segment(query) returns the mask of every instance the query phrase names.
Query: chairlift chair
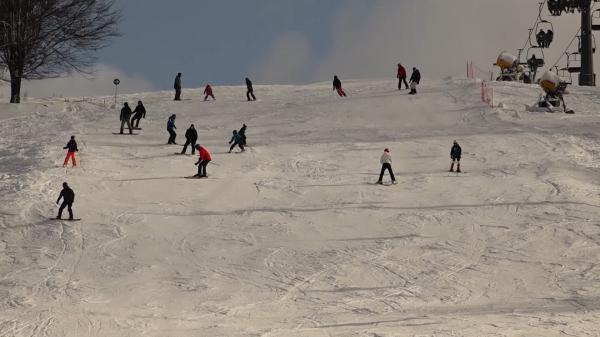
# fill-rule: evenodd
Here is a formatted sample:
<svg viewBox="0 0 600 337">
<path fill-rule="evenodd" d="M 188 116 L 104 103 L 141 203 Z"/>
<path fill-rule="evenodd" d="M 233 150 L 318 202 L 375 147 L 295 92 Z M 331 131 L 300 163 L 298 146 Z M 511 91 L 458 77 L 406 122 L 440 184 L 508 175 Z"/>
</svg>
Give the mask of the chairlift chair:
<svg viewBox="0 0 600 337">
<path fill-rule="evenodd" d="M 575 52 L 573 53 L 566 53 L 567 55 L 567 68 L 570 73 L 580 73 L 581 71 L 581 56 L 579 52 Z"/>
<path fill-rule="evenodd" d="M 592 16 L 592 30 L 597 31 L 599 31 L 600 29 L 600 9 L 597 9 L 593 11 Z"/>
</svg>

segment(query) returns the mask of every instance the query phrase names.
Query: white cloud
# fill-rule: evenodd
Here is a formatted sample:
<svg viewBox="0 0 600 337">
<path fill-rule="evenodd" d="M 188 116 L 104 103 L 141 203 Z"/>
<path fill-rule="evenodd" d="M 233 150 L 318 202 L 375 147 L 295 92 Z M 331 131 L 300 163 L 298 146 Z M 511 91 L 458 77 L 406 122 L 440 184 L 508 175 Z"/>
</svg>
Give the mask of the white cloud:
<svg viewBox="0 0 600 337">
<path fill-rule="evenodd" d="M 334 43 L 331 50 L 323 62 L 317 67 L 313 76 L 314 81 L 328 79 L 336 72 L 343 78 L 386 77 L 395 77 L 395 64 L 402 61 L 407 67 L 418 66 L 426 77 L 442 77 L 450 75 L 464 75 L 466 59 L 472 60 L 482 68 L 491 69 L 497 55 L 505 49 L 516 53 L 522 46 L 534 21 L 538 8 L 538 1 L 508 0 L 498 1 L 484 0 L 378 0 L 371 2 L 371 8 L 362 1 L 356 0 L 341 8 L 334 19 L 333 39 Z M 562 53 L 577 29 L 580 15 L 572 14 L 557 18 L 549 18 L 555 22 L 555 42 L 546 58 L 547 63 L 553 63 Z"/>
<path fill-rule="evenodd" d="M 121 82 L 119 88 L 119 93 L 132 93 L 146 91 L 151 91 L 155 89 L 150 82 L 139 76 L 131 76 L 112 66 L 100 64 L 95 67 L 95 72 L 90 76 L 86 76 L 76 73 L 74 73 L 67 77 L 34 81 L 24 81 L 21 91 L 22 96 L 33 97 L 55 97 L 94 96 L 109 95 L 114 93 L 113 79 L 119 78 Z M 8 87 L 4 96 L 9 98 Z"/>
<path fill-rule="evenodd" d="M 274 42 L 270 55 L 267 60 L 258 66 L 257 80 L 263 83 L 282 83 L 301 82 L 310 78 L 310 74 L 306 71 L 311 57 L 311 53 L 309 43 L 305 36 L 299 33 L 292 32 L 281 35 Z"/>
</svg>

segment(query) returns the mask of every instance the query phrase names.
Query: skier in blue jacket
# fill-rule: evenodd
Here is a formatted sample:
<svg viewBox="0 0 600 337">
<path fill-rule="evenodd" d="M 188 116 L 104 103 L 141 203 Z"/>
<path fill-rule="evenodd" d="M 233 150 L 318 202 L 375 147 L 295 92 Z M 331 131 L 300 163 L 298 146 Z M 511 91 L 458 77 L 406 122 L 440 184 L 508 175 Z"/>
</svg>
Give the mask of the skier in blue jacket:
<svg viewBox="0 0 600 337">
<path fill-rule="evenodd" d="M 177 135 L 175 131 L 173 130 L 177 129 L 175 123 L 176 115 L 174 114 L 169 117 L 167 125 L 167 132 L 168 130 L 170 136 L 169 137 L 167 145 L 168 144 L 177 144 L 175 141 Z"/>
</svg>

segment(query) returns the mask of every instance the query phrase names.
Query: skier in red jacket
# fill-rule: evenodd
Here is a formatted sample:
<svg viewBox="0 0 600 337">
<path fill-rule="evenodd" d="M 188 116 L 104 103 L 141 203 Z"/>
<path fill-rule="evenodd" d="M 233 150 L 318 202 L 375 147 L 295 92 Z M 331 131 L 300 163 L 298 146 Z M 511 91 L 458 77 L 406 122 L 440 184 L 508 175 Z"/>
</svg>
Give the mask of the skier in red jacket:
<svg viewBox="0 0 600 337">
<path fill-rule="evenodd" d="M 406 70 L 402 65 L 403 64 L 398 63 L 397 78 L 399 79 L 398 86 L 398 90 L 401 90 L 402 86 L 402 83 L 404 83 L 406 87 L 406 89 L 409 89 L 409 86 L 406 80 L 407 75 Z"/>
<path fill-rule="evenodd" d="M 204 101 L 207 101 L 208 99 L 208 97 L 212 97 L 213 100 L 217 100 L 216 99 L 213 93 L 212 87 L 208 84 L 207 84 L 204 91 L 205 96 Z"/>
<path fill-rule="evenodd" d="M 204 147 L 198 144 L 197 143 L 196 148 L 199 152 L 199 160 L 194 164 L 198 166 L 198 174 L 194 175 L 194 177 L 203 178 L 207 177 L 207 175 L 206 168 L 208 164 L 212 159 L 210 152 Z"/>
</svg>

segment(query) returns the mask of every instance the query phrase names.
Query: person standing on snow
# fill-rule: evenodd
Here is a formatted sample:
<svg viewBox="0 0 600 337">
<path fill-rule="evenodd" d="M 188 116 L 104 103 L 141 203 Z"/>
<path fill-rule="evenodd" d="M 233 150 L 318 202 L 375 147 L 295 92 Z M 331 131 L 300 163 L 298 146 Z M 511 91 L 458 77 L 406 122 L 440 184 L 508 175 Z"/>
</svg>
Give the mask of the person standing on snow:
<svg viewBox="0 0 600 337">
<path fill-rule="evenodd" d="M 72 205 L 73 204 L 75 195 L 73 191 L 65 181 L 63 184 L 63 188 L 56 202 L 58 205 L 62 197 L 63 201 L 59 209 L 58 215 L 57 215 L 56 219 L 61 219 L 64 208 L 68 208 L 69 216 L 69 220 L 73 220 L 73 216 Z"/>
<path fill-rule="evenodd" d="M 179 72 L 175 78 L 174 82 L 175 96 L 174 100 L 176 101 L 180 101 L 181 99 L 181 95 L 182 85 L 181 78 L 182 74 L 180 73 Z"/>
<path fill-rule="evenodd" d="M 247 145 L 246 140 L 246 135 L 245 133 L 247 128 L 247 124 L 246 126 L 245 122 L 238 132 L 239 136 L 240 135 L 242 143 L 241 141 L 241 143 L 244 147 L 245 146 Z"/>
<path fill-rule="evenodd" d="M 334 76 L 333 85 L 333 90 L 337 92 L 340 97 L 345 97 L 347 96 L 345 92 L 342 87 L 342 84 L 337 75 Z"/>
<path fill-rule="evenodd" d="M 256 98 L 253 91 L 253 84 L 251 80 L 247 77 L 246 76 L 245 80 L 247 88 L 247 100 L 250 101 L 256 101 Z"/>
<path fill-rule="evenodd" d="M 169 117 L 167 125 L 167 130 L 170 136 L 169 137 L 167 145 L 168 144 L 177 144 L 175 141 L 177 135 L 176 134 L 175 129 L 177 129 L 175 123 L 176 115 L 174 114 Z"/>
<path fill-rule="evenodd" d="M 195 154 L 195 150 L 196 144 L 198 138 L 198 134 L 194 126 L 194 124 L 190 124 L 192 125 L 187 129 L 185 134 L 186 142 L 181 153 L 181 154 L 185 154 L 187 150 L 188 145 L 191 145 L 191 149 L 192 155 Z"/>
<path fill-rule="evenodd" d="M 217 100 L 216 99 L 213 93 L 212 87 L 208 84 L 207 84 L 204 91 L 205 96 L 204 101 L 207 101 L 208 99 L 208 97 L 212 97 L 213 100 Z"/>
<path fill-rule="evenodd" d="M 75 140 L 75 136 L 71 136 L 70 140 L 67 144 L 63 149 L 68 149 L 67 155 L 66 156 L 64 160 L 63 167 L 66 167 L 68 163 L 69 159 L 73 160 L 72 161 L 72 166 L 76 168 L 77 164 L 75 156 L 75 152 L 78 152 L 78 149 L 77 144 Z"/>
<path fill-rule="evenodd" d="M 417 85 L 420 83 L 421 77 L 420 71 L 415 67 L 413 67 L 413 71 L 410 78 L 409 83 L 410 81 L 410 86 L 411 90 L 409 94 L 411 94 L 413 95 L 417 94 Z"/>
<path fill-rule="evenodd" d="M 381 172 L 377 184 L 383 184 L 382 180 L 385 172 L 387 170 L 391 176 L 392 184 L 396 184 L 396 182 L 395 178 L 391 164 L 392 164 L 392 158 L 389 152 L 389 149 L 386 148 L 380 159 L 380 163 L 382 164 Z"/>
<path fill-rule="evenodd" d="M 120 114 L 121 125 L 120 128 L 120 134 L 123 134 L 125 124 L 127 124 L 127 126 L 129 130 L 129 134 L 132 134 L 132 128 L 130 120 L 131 119 L 132 111 L 129 106 L 127 102 L 125 102 Z"/>
<path fill-rule="evenodd" d="M 452 160 L 451 167 L 449 171 L 450 172 L 454 172 L 454 165 L 456 161 L 457 163 L 457 168 L 456 172 L 461 172 L 460 165 L 461 156 L 462 150 L 457 141 L 455 140 L 454 139 L 453 145 L 450 152 L 450 156 Z"/>
<path fill-rule="evenodd" d="M 197 143 L 196 148 L 199 153 L 199 160 L 194 164 L 198 166 L 198 172 L 194 177 L 204 178 L 207 177 L 207 172 L 206 168 L 208 164 L 212 159 L 210 152 L 204 147 Z"/>
<path fill-rule="evenodd" d="M 135 114 L 134 115 L 131 120 L 131 125 L 132 125 L 134 129 L 139 129 L 139 123 L 142 118 L 146 119 L 145 118 L 146 114 L 146 110 L 141 100 L 139 101 L 138 101 L 137 105 L 133 112 Z"/>
<path fill-rule="evenodd" d="M 399 78 L 398 86 L 398 90 L 401 90 L 402 88 L 402 83 L 404 83 L 406 87 L 406 89 L 409 89 L 409 85 L 406 80 L 407 75 L 406 70 L 402 65 L 403 64 L 398 63 L 397 76 L 398 80 Z"/>
<path fill-rule="evenodd" d="M 229 150 L 229 154 L 235 147 L 235 146 L 239 146 L 239 147 L 243 153 L 245 151 L 244 146 L 244 141 L 242 137 L 238 131 L 237 130 L 233 130 L 233 135 L 230 141 L 229 140 L 229 144 L 232 144 Z"/>
</svg>

